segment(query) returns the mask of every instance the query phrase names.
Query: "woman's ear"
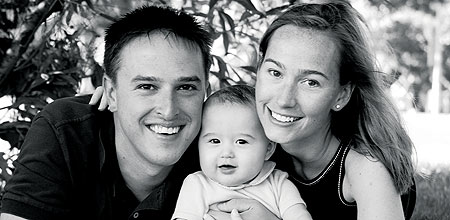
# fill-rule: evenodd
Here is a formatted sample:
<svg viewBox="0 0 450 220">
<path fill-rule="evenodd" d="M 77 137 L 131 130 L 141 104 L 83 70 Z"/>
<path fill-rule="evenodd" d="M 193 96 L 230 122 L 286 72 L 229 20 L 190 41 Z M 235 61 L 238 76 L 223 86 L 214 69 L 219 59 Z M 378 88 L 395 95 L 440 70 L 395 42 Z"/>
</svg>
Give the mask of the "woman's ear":
<svg viewBox="0 0 450 220">
<path fill-rule="evenodd" d="M 265 160 L 271 159 L 270 158 L 273 154 L 275 152 L 276 146 L 277 144 L 275 142 L 269 141 L 267 148 L 266 157 L 265 155 Z"/>
<path fill-rule="evenodd" d="M 345 84 L 347 85 L 341 86 L 341 89 L 335 103 L 332 108 L 335 111 L 339 111 L 347 105 L 350 100 L 354 89 L 354 85 L 350 83 Z"/>
<path fill-rule="evenodd" d="M 118 111 L 117 110 L 117 103 L 116 90 L 116 86 L 112 79 L 105 75 L 103 78 L 104 95 L 106 96 L 108 106 L 108 110 L 112 112 Z"/>
</svg>

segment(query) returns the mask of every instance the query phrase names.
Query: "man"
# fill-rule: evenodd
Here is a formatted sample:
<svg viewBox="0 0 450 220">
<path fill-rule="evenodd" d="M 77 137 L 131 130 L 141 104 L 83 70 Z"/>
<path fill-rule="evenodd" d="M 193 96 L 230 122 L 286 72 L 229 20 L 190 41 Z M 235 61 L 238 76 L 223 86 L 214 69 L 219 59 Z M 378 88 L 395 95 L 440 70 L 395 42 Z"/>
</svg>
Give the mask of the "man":
<svg viewBox="0 0 450 220">
<path fill-rule="evenodd" d="M 6 186 L 6 192 L 3 198 L 1 219 L 139 219 L 167 219 L 171 217 L 182 182 L 186 175 L 199 169 L 196 146 L 189 147 L 200 130 L 202 105 L 207 85 L 207 74 L 210 63 L 210 40 L 207 34 L 191 16 L 171 9 L 147 6 L 136 10 L 126 15 L 106 29 L 104 62 L 106 74 L 103 80 L 110 112 L 101 112 L 88 103 L 89 96 L 60 99 L 49 105 L 35 118 L 22 147 L 21 153 L 15 164 L 15 173 Z"/>
</svg>

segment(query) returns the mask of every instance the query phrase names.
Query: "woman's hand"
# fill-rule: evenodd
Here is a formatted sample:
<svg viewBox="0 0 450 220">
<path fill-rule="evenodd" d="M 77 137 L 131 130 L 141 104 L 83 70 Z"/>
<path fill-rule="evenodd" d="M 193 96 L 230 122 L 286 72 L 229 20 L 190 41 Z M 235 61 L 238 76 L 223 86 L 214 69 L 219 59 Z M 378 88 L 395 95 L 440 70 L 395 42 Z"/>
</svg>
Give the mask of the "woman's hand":
<svg viewBox="0 0 450 220">
<path fill-rule="evenodd" d="M 245 219 L 249 220 L 258 219 L 262 219 L 269 220 L 274 219 L 278 220 L 278 218 L 259 202 L 255 200 L 251 199 L 232 199 L 223 203 L 213 204 L 207 214 L 204 219 L 211 220 L 215 219 L 216 220 L 241 220 Z"/>
<path fill-rule="evenodd" d="M 105 95 L 104 94 L 104 90 L 103 86 L 100 86 L 96 88 L 90 100 L 89 104 L 92 105 L 96 105 L 100 100 L 100 103 L 98 109 L 102 111 L 106 109 L 108 106 L 107 100 Z"/>
<path fill-rule="evenodd" d="M 206 220 L 215 220 L 224 219 L 229 220 L 227 219 L 236 220 L 243 220 L 242 218 L 236 209 L 233 209 L 230 214 L 218 211 L 215 212 L 218 212 L 214 215 L 215 217 L 209 214 L 205 214 L 203 219 Z"/>
</svg>

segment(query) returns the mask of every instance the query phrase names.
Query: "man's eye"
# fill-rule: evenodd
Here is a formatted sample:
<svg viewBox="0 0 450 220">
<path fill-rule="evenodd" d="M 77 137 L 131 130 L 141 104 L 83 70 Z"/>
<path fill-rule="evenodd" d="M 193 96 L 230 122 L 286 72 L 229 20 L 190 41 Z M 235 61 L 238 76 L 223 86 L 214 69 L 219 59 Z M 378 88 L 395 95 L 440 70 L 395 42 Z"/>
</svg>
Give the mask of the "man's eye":
<svg viewBox="0 0 450 220">
<path fill-rule="evenodd" d="M 307 86 L 312 87 L 316 87 L 320 86 L 319 82 L 315 80 L 311 80 L 307 79 L 308 80 L 304 80 L 304 82 Z"/>
<path fill-rule="evenodd" d="M 220 140 L 218 139 L 211 139 L 207 142 L 214 144 L 219 144 L 220 142 Z"/>
<path fill-rule="evenodd" d="M 138 85 L 137 87 L 138 89 L 149 90 L 153 90 L 157 88 L 153 85 L 149 84 L 140 84 L 142 85 Z"/>
<path fill-rule="evenodd" d="M 197 90 L 197 86 L 188 84 L 187 85 L 183 85 L 179 86 L 179 89 L 182 90 L 189 90 L 187 91 Z"/>
<path fill-rule="evenodd" d="M 238 144 L 248 144 L 248 141 L 247 141 L 243 139 L 239 139 L 235 142 Z"/>
<path fill-rule="evenodd" d="M 281 73 L 279 71 L 273 70 L 269 70 L 269 72 L 268 70 L 269 74 L 273 76 L 278 78 L 281 77 Z"/>
</svg>

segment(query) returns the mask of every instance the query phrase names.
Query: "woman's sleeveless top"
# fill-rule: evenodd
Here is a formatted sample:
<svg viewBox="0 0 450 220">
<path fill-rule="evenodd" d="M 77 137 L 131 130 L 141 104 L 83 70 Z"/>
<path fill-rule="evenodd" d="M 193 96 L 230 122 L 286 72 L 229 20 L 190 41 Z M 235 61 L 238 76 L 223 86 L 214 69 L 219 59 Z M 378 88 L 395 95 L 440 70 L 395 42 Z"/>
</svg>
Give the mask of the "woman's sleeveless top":
<svg viewBox="0 0 450 220">
<path fill-rule="evenodd" d="M 307 208 L 314 220 L 329 219 L 331 217 L 334 219 L 347 219 L 345 220 L 357 219 L 357 209 L 356 202 L 349 202 L 344 199 L 342 189 L 345 172 L 345 160 L 350 148 L 350 142 L 341 142 L 339 147 L 333 158 L 322 172 L 316 177 L 310 180 L 306 180 L 299 176 L 295 171 L 291 156 L 282 149 L 279 145 L 276 152 L 271 159 L 277 163 L 277 169 L 278 169 L 288 172 L 290 180 L 295 184 L 307 206 Z M 415 200 L 415 188 L 413 185 L 412 193 L 410 192 L 406 195 L 402 196 L 402 200 L 404 208 L 406 219 L 410 217 L 414 208 Z"/>
</svg>

